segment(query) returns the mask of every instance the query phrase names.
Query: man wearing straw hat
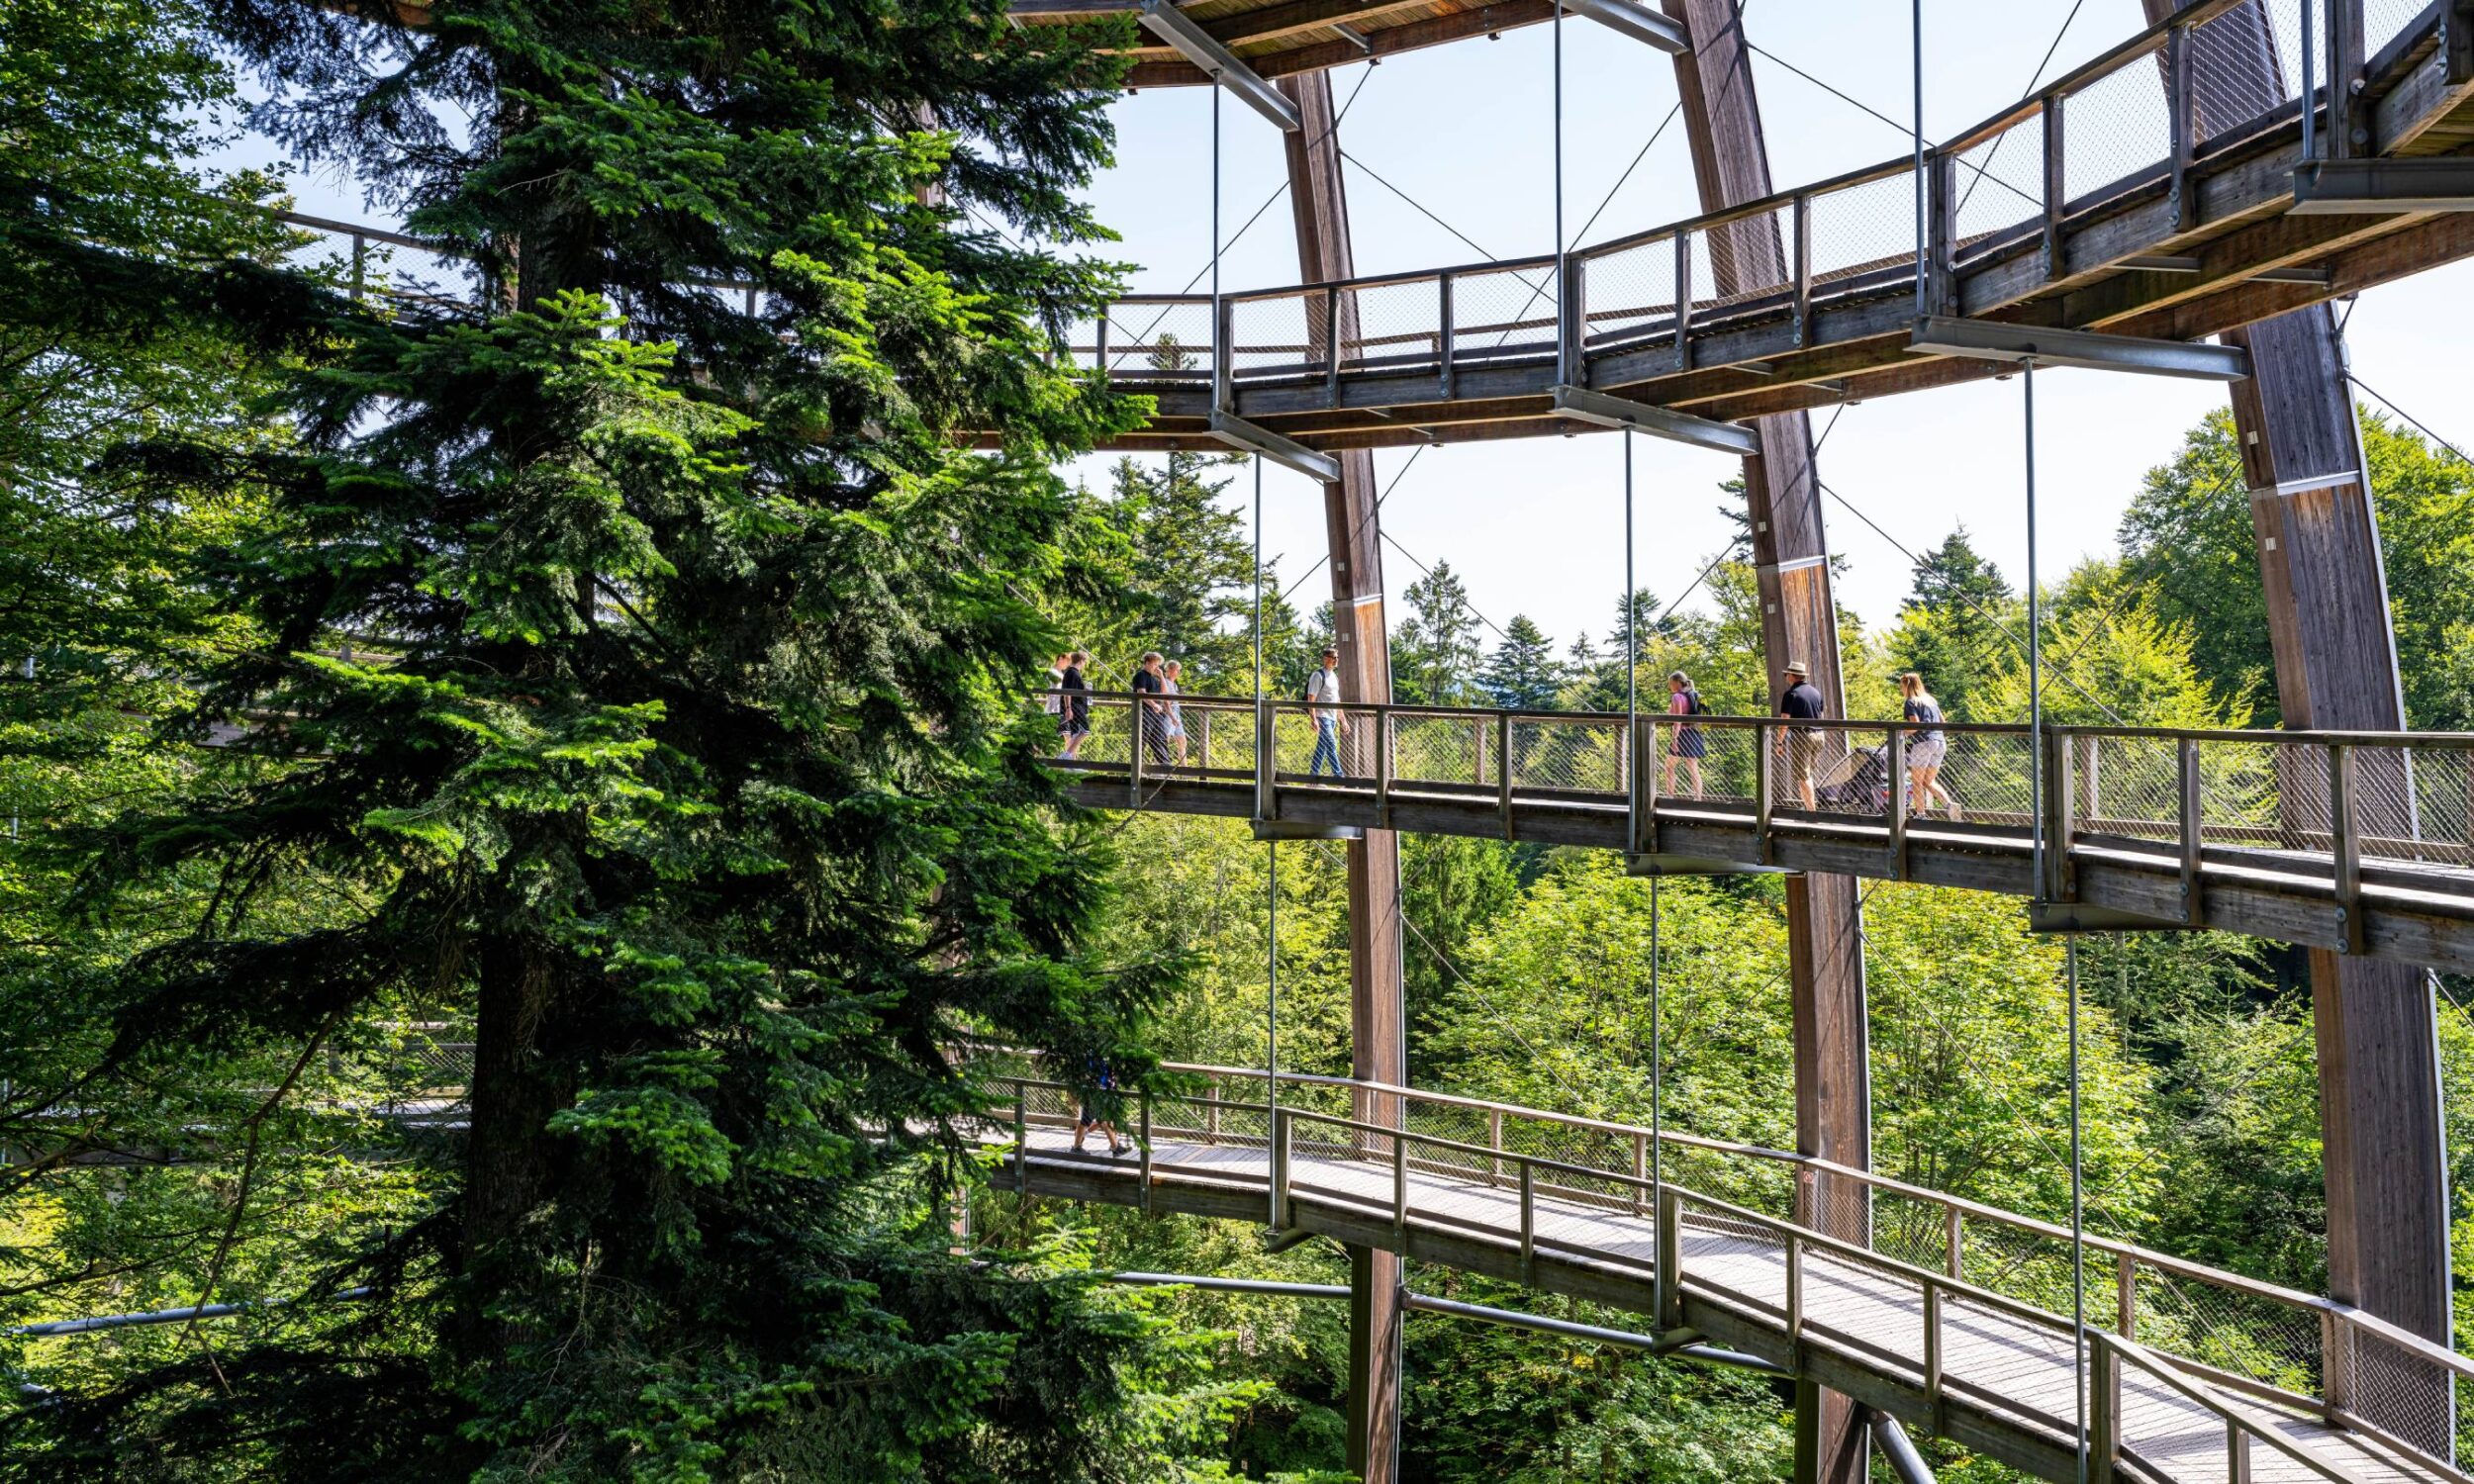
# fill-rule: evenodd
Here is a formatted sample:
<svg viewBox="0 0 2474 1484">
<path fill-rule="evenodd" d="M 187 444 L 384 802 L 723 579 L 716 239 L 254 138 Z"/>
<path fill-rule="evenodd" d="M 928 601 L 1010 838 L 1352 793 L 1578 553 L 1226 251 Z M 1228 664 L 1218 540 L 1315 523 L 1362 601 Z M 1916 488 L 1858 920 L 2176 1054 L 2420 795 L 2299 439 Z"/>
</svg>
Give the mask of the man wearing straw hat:
<svg viewBox="0 0 2474 1484">
<path fill-rule="evenodd" d="M 1779 746 L 1785 757 L 1787 778 L 1807 810 L 1817 810 L 1814 773 L 1820 750 L 1821 734 L 1817 728 L 1793 727 L 1783 729 Z M 1792 720 L 1817 720 L 1824 715 L 1824 702 L 1820 692 L 1810 683 L 1808 666 L 1799 660 L 1784 666 L 1785 686 L 1776 711 L 1779 717 Z"/>
</svg>

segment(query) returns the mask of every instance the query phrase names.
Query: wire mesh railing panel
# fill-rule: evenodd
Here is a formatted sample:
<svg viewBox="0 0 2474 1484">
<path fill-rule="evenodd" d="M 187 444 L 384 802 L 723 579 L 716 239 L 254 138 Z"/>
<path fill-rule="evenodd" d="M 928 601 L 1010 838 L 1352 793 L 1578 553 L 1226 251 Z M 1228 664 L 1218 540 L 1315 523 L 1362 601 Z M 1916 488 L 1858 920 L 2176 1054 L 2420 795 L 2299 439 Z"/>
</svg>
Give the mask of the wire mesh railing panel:
<svg viewBox="0 0 2474 1484">
<path fill-rule="evenodd" d="M 2178 840 L 2180 806 L 2179 744 L 2172 738 L 2084 736 L 2072 739 L 2073 814 L 2078 831 L 2165 841 Z"/>
<path fill-rule="evenodd" d="M 1252 705 L 1207 704 L 1189 698 L 1179 703 L 1179 718 L 1187 737 L 1189 762 L 1195 768 L 1212 771 L 1252 772 L 1256 766 L 1257 730 Z"/>
<path fill-rule="evenodd" d="M 1342 296 L 1343 371 L 1434 369 L 1439 364 L 1441 341 L 1440 279 L 1423 278 L 1402 282 L 1378 284 L 1349 291 Z"/>
<path fill-rule="evenodd" d="M 1107 370 L 1114 380 L 1207 382 L 1212 376 L 1213 344 L 1213 310 L 1207 302 L 1163 303 L 1128 300 L 1111 303 L 1105 327 Z"/>
<path fill-rule="evenodd" d="M 1916 253 L 1915 177 L 1911 169 L 1889 177 L 1814 196 L 1810 203 L 1811 267 L 1817 295 L 1847 281 L 1881 273 L 1911 279 Z"/>
<path fill-rule="evenodd" d="M 1088 700 L 1082 723 L 1088 727 L 1073 755 L 1077 761 L 1099 765 L 1125 767 L 1131 764 L 1134 741 L 1134 720 L 1131 706 L 1121 698 L 1094 696 Z M 1076 699 L 1069 696 L 1065 700 L 1070 720 Z"/>
<path fill-rule="evenodd" d="M 1514 789 L 1572 791 L 1620 794 L 1625 790 L 1624 757 L 1626 721 L 1625 717 L 1514 717 L 1509 726 L 1511 776 Z"/>
<path fill-rule="evenodd" d="M 2202 776 L 2201 822 L 2207 842 L 2291 850 L 2326 849 L 2331 812 L 2327 752 L 2315 746 L 2282 743 L 2210 740 L 2198 744 L 2199 764 Z"/>
<path fill-rule="evenodd" d="M 1554 352 L 1558 344 L 1558 269 L 1550 261 L 1533 265 L 1469 271 L 1455 277 L 1455 360 L 1501 358 Z"/>
<path fill-rule="evenodd" d="M 1887 817 L 1891 785 L 1886 734 L 1878 739 L 1859 732 L 1787 728 L 1779 733 L 1779 806 L 1807 806 L 1824 815 L 1874 820 Z M 1811 785 L 1811 802 L 1807 805 L 1800 790 L 1807 776 Z"/>
<path fill-rule="evenodd" d="M 1757 799 L 1760 731 L 1750 727 L 1722 727 L 1661 719 L 1656 725 L 1659 742 L 1659 781 L 1661 798 L 1719 802 L 1751 806 Z"/>
<path fill-rule="evenodd" d="M 1309 292 L 1301 290 L 1292 293 L 1240 300 L 1230 305 L 1230 373 L 1233 379 L 1263 379 L 1320 372 L 1323 352 L 1321 304 L 1309 302 Z"/>
<path fill-rule="evenodd" d="M 1591 348 L 1672 333 L 1675 305 L 1675 247 L 1670 238 L 1663 238 L 1588 257 L 1584 269 L 1581 290 L 1586 318 L 1586 342 Z"/>
<path fill-rule="evenodd" d="M 1959 154 L 1954 162 L 1954 244 L 1962 260 L 1970 255 L 1969 248 L 2012 238 L 2018 230 L 2040 224 L 2043 215 L 2044 122 L 2040 116 L 2032 116 Z"/>
<path fill-rule="evenodd" d="M 1391 718 L 1392 777 L 1395 783 L 1483 787 L 1491 785 L 1492 717 L 1481 713 L 1464 717 L 1401 714 Z"/>
<path fill-rule="evenodd" d="M 2069 1241 L 2002 1223 L 1971 1216 L 1962 1223 L 1960 1278 L 1967 1283 L 2057 1316 L 2071 1314 L 2073 1301 L 2073 1265 Z M 2104 1274 L 2090 1270 L 2090 1285 L 2103 1281 Z"/>
<path fill-rule="evenodd" d="M 2474 749 L 2408 749 L 2404 762 L 2411 774 L 2416 831 L 2412 859 L 2455 866 L 2474 866 Z M 2365 841 L 2363 856 L 2392 859 L 2401 853 L 2395 843 L 2382 838 Z"/>
<path fill-rule="evenodd" d="M 2408 27 L 2428 11 L 2428 0 L 2366 0 L 2363 9 L 2364 49 L 2365 56 L 2374 56 L 2406 31 Z"/>
<path fill-rule="evenodd" d="M 1783 294 L 1789 287 L 1792 268 L 1793 215 L 1791 208 L 1783 205 L 1694 232 L 1695 297 L 1703 310 L 1725 310 L 1760 298 Z"/>
<path fill-rule="evenodd" d="M 2300 0 L 2250 0 L 2192 30 L 2189 40 L 2193 114 L 2197 139 L 2203 143 L 2239 133 L 2298 96 L 2302 38 Z"/>
<path fill-rule="evenodd" d="M 1280 776 L 1309 783 L 1317 781 L 1366 783 L 1374 778 L 1379 713 L 1369 708 L 1340 705 L 1303 707 L 1284 705 L 1274 713 L 1275 756 Z"/>
<path fill-rule="evenodd" d="M 2033 739 L 2024 733 L 1947 732 L 1947 749 L 1939 778 L 1940 787 L 1952 798 L 1951 817 L 1978 822 L 2027 826 L 2032 822 L 2036 805 L 2032 775 Z"/>
<path fill-rule="evenodd" d="M 1785 1236 L 1764 1223 L 1756 1223 L 1686 1194 L 1674 1198 L 1679 1218 L 1679 1276 L 1686 1282 L 1704 1284 L 1784 1314 L 1787 1304 Z"/>
<path fill-rule="evenodd" d="M 1947 1272 L 1951 1249 L 1949 1207 L 1943 1203 L 1892 1191 L 1876 1190 L 1871 1204 L 1872 1247 L 1891 1258 L 1937 1272 Z"/>
<path fill-rule="evenodd" d="M 2346 1410 L 2426 1452 L 2443 1458 L 2451 1457 L 2460 1382 L 2453 1370 L 2432 1362 L 2388 1340 L 2347 1327 Z"/>
<path fill-rule="evenodd" d="M 2065 203 L 2076 203 L 2130 177 L 2156 172 L 2169 160 L 2172 149 L 2172 129 L 2162 45 L 2156 50 L 2131 58 L 2067 96 L 2063 103 L 2062 167 Z"/>
<path fill-rule="evenodd" d="M 2152 1349 L 2307 1396 L 2317 1396 L 2322 1377 L 2322 1326 L 2318 1314 L 2269 1297 L 2215 1284 L 2141 1263 L 2137 1266 L 2133 1294 L 2137 1341 Z M 2103 1315 L 2107 1328 L 2119 1329 L 2120 1296 L 2117 1264 L 2110 1258 L 2091 1253 L 2092 1288 L 2103 1285 L 2091 1301 L 2091 1312 Z"/>
</svg>

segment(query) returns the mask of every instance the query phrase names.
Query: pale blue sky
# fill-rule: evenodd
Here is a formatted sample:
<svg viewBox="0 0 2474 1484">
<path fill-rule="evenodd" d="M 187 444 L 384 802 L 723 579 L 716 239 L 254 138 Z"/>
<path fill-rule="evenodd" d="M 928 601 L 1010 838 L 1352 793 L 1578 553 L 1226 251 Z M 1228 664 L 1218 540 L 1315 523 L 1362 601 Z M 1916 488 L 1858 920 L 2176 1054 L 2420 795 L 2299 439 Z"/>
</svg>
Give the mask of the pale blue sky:
<svg viewBox="0 0 2474 1484">
<path fill-rule="evenodd" d="M 1553 250 L 1552 34 L 1543 25 L 1334 71 L 1336 97 L 1358 96 L 1343 125 L 1358 270 L 1372 274 Z M 1620 448 L 1612 435 L 1438 446 L 1420 456 L 1384 507 L 1384 528 L 1417 557 L 1459 568 L 1478 609 L 1497 623 L 1525 611 L 1561 640 L 1604 629 L 1622 590 Z M 1923 548 L 1961 521 L 2015 580 L 2024 567 L 2019 382 L 1917 393 L 1848 409 L 1821 453 L 1823 479 L 1909 547 Z M 2048 576 L 2112 544 L 2115 524 L 2144 470 L 2169 456 L 2184 429 L 2225 397 L 2215 385 L 2058 370 L 2039 375 L 2044 562 Z M 1696 211 L 1681 127 L 1669 124 L 1610 201 L 1607 195 L 1676 102 L 1667 58 L 1582 20 L 1566 20 L 1566 204 L 1576 239 L 1601 240 Z M 1118 159 L 1091 192 L 1141 291 L 1182 290 L 1211 259 L 1211 93 L 1198 89 L 1151 89 L 1117 103 Z M 2474 264 L 2455 264 L 2362 296 L 2347 331 L 2359 375 L 2464 448 L 2474 432 L 2462 348 L 2474 338 Z M 1925 0 L 1926 130 L 1953 134 L 2023 94 L 2074 0 Z M 1756 45 L 1894 119 L 1910 116 L 1909 8 L 1901 0 L 1748 0 L 1745 26 Z M 1636 447 L 1639 581 L 1665 597 L 1679 593 L 1726 537 L 1716 486 L 1737 468 L 1723 456 L 1641 438 Z M 1781 188 L 1904 153 L 1906 134 L 1759 55 L 1755 68 L 1776 182 Z M 1222 102 L 1221 210 L 1230 233 L 1283 183 L 1283 142 L 1274 129 L 1232 98 Z M 1834 547 L 1854 561 L 1840 595 L 1873 624 L 1887 623 L 1908 584 L 1908 561 L 1836 503 L 1828 506 Z M 1266 546 L 1293 579 L 1322 552 L 1319 491 L 1275 468 L 1266 475 Z M 1288 204 L 1281 199 L 1222 256 L 1221 281 L 1230 291 L 1298 280 Z M 2139 0 L 2080 0 L 2047 77 L 2141 29 Z M 297 180 L 303 211 L 376 221 L 350 191 L 325 179 Z M 1379 174 L 1482 247 L 1475 251 L 1377 181 Z M 221 159 L 264 163 L 270 148 L 245 139 Z M 1385 585 L 1397 592 L 1416 572 L 1393 551 Z M 1409 453 L 1378 453 L 1379 477 L 1389 482 Z M 2374 0 L 2373 15 L 2411 10 L 2404 0 Z M 1299 600 L 1328 593 L 1319 577 Z"/>
</svg>

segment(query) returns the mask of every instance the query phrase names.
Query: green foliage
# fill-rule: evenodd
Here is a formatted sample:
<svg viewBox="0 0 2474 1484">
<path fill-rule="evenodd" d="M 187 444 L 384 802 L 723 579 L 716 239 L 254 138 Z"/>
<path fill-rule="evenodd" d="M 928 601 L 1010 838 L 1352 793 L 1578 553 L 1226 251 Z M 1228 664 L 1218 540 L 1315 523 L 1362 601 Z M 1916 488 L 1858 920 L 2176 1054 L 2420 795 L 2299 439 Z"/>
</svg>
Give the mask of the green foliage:
<svg viewBox="0 0 2474 1484">
<path fill-rule="evenodd" d="M 1469 602 L 1466 587 L 1448 562 L 1439 562 L 1433 570 L 1407 585 L 1403 616 L 1394 628 L 1389 642 L 1393 698 L 1402 704 L 1467 705 L 1477 703 L 1481 650 L 1479 645 L 1480 619 Z"/>
<path fill-rule="evenodd" d="M 1504 709 L 1543 710 L 1554 708 L 1563 678 L 1563 667 L 1556 658 L 1552 639 L 1525 614 L 1516 614 L 1508 625 L 1502 639 L 1488 657 L 1477 681 L 1486 704 Z"/>
<path fill-rule="evenodd" d="M 1183 690 L 1207 694 L 1239 694 L 1251 691 L 1252 643 L 1250 629 L 1253 551 L 1241 511 L 1221 502 L 1232 480 L 1209 476 L 1243 459 L 1171 452 L 1157 468 L 1127 457 L 1114 465 L 1108 499 L 1083 499 L 1091 526 L 1083 564 L 1097 569 L 1067 588 L 1085 602 L 1048 605 L 1077 643 L 1094 654 L 1105 684 L 1127 686 L 1141 654 L 1154 649 L 1184 664 Z"/>
<path fill-rule="evenodd" d="M 1914 564 L 1914 582 L 1888 642 L 1888 659 L 1895 670 L 1919 672 L 1951 720 L 2008 719 L 1985 705 L 1980 696 L 1990 679 L 2012 666 L 2022 605 L 1996 567 L 1976 553 L 1962 525 Z"/>
</svg>

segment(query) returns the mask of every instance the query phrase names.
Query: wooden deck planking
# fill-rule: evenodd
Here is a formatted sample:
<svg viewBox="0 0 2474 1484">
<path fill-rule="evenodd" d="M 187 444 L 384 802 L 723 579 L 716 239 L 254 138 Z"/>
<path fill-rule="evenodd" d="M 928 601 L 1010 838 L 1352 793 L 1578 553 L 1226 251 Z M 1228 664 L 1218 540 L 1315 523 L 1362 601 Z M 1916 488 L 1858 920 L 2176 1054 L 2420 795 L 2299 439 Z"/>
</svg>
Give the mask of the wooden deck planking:
<svg viewBox="0 0 2474 1484">
<path fill-rule="evenodd" d="M 1944 1300 L 1944 1373 L 2028 1429 L 2072 1431 L 2076 1371 L 2066 1316 L 2044 1327 L 1953 1295 Z M 1808 1251 L 1804 1255 L 1806 1344 L 1835 1347 L 1869 1367 L 1915 1385 L 1924 1369 L 1924 1302 L 1914 1281 L 1850 1258 Z M 1784 1249 L 1717 1213 L 1687 1209 L 1679 1272 L 1688 1291 L 1716 1298 L 1783 1333 L 1787 1274 Z M 2225 1425 L 2214 1414 L 2135 1368 L 2124 1368 L 2124 1441 L 2139 1459 L 2175 1483 L 2216 1484 L 2227 1477 Z M 1521 1205 L 1516 1175 L 1494 1184 L 1477 1175 L 1455 1176 L 1412 1165 L 1405 1175 L 1408 1228 L 1448 1230 L 1517 1246 Z M 1652 1218 L 1539 1193 L 1532 1209 L 1539 1252 L 1567 1252 L 1647 1273 L 1656 1258 L 1656 1230 Z M 2351 1434 L 2201 1384 L 2272 1424 L 2282 1436 L 2367 1484 L 2431 1484 L 2432 1475 L 2401 1466 Z M 1302 1141 L 1291 1152 L 1291 1191 L 1391 1216 L 1394 1174 L 1386 1153 L 1360 1159 L 1310 1152 Z M 1152 1160 L 1155 1186 L 1190 1179 L 1268 1189 L 1269 1156 L 1262 1144 L 1207 1143 L 1189 1137 L 1156 1137 Z M 1067 1130 L 1034 1125 L 1028 1139 L 1036 1160 L 1072 1161 L 1133 1185 L 1140 1175 L 1139 1157 L 1089 1153 L 1076 1161 Z M 2252 1445 L 2252 1479 L 2258 1484 L 2320 1484 L 2317 1473 L 2261 1444 Z M 1009 1144 L 1010 1132 L 999 1130 L 991 1141 Z"/>
</svg>

